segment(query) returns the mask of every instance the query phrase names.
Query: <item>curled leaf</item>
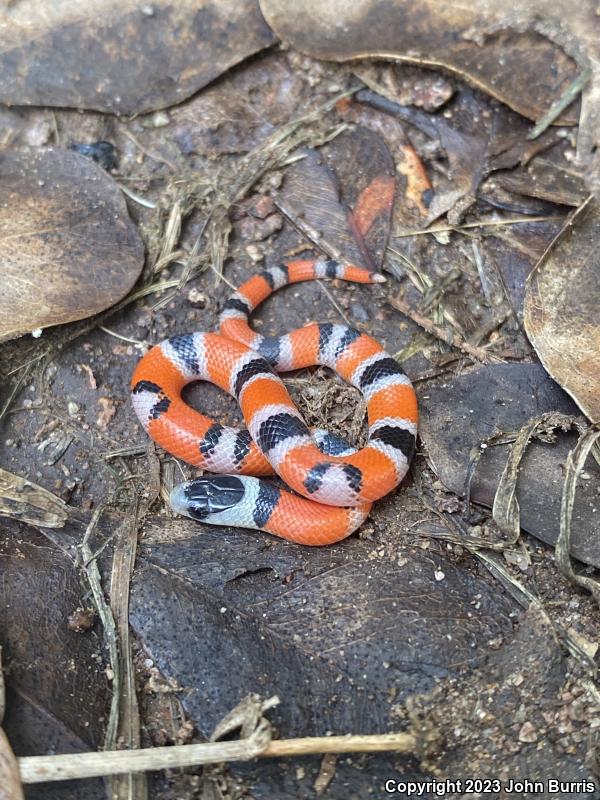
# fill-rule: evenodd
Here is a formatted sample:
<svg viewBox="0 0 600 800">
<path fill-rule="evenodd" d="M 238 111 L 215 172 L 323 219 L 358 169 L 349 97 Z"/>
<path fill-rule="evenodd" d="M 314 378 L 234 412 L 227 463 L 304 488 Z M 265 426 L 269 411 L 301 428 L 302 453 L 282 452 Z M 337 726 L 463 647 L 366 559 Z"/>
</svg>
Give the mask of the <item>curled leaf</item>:
<svg viewBox="0 0 600 800">
<path fill-rule="evenodd" d="M 600 421 L 600 325 L 597 312 L 600 304 L 600 203 L 591 196 L 574 214 L 537 264 L 528 281 L 524 312 L 524 324 L 528 335 L 547 371 L 574 399 L 585 414 L 593 421 Z"/>
</svg>

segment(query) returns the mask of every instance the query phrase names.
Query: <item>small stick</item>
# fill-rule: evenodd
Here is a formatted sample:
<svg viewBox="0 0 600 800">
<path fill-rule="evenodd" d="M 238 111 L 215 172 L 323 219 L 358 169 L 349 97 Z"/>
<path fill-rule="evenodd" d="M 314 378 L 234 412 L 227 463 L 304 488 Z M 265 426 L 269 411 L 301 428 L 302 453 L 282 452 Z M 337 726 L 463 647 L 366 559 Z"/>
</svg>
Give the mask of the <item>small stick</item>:
<svg viewBox="0 0 600 800">
<path fill-rule="evenodd" d="M 501 360 L 489 353 L 484 349 L 470 344 L 454 334 L 437 325 L 414 309 L 402 299 L 396 297 L 392 297 L 387 300 L 395 309 L 406 315 L 425 330 L 446 343 L 464 352 L 473 358 L 485 364 L 491 361 L 496 361 Z"/>
<path fill-rule="evenodd" d="M 244 761 L 259 757 L 266 758 L 333 753 L 374 752 L 391 751 L 416 754 L 418 748 L 416 736 L 408 733 L 399 733 L 376 735 L 356 735 L 321 737 L 311 737 L 283 740 L 269 740 L 269 733 L 260 727 L 247 739 L 236 741 L 194 744 L 133 750 L 109 751 L 26 757 L 18 758 L 21 781 L 26 784 L 97 777 L 141 771 L 154 771 L 230 761 Z"/>
<path fill-rule="evenodd" d="M 416 737 L 412 734 L 406 733 L 391 733 L 378 735 L 356 735 L 317 737 L 311 737 L 283 740 L 272 740 L 266 750 L 259 755 L 263 757 L 278 757 L 333 753 L 337 754 L 359 752 L 380 752 L 391 751 L 409 753 L 416 753 L 418 749 Z"/>
<path fill-rule="evenodd" d="M 396 234 L 391 238 L 396 239 L 411 238 L 417 236 L 442 232 L 453 232 L 476 228 L 487 227 L 500 227 L 508 225 L 554 221 L 563 221 L 566 216 L 537 216 L 525 217 L 517 218 L 472 222 L 453 226 L 451 225 L 440 225 L 420 230 L 409 231 L 402 233 Z M 402 255 L 398 253 L 393 248 L 389 248 L 392 252 Z"/>
</svg>

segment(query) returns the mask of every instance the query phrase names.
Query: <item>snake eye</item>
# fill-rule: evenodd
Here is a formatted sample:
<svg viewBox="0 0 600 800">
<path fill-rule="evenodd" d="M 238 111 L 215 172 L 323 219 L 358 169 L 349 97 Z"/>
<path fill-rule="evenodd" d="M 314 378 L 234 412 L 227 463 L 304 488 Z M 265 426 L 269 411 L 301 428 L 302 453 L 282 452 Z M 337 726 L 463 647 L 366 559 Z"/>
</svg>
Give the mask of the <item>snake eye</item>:
<svg viewBox="0 0 600 800">
<path fill-rule="evenodd" d="M 203 520 L 212 514 L 224 511 L 236 505 L 244 497 L 244 486 L 242 481 L 235 476 L 223 475 L 195 479 L 174 487 L 170 495 L 170 503 L 173 509 L 177 512 L 197 520 Z"/>
</svg>

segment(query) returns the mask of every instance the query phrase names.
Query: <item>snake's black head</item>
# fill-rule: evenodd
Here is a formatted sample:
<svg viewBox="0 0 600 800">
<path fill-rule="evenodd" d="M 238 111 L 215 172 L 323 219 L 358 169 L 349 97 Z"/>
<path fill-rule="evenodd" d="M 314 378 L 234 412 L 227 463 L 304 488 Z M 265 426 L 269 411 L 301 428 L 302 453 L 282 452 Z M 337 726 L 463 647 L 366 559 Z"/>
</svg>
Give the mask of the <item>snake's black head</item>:
<svg viewBox="0 0 600 800">
<path fill-rule="evenodd" d="M 226 511 L 237 505 L 243 499 L 245 491 L 243 480 L 235 476 L 225 475 L 219 475 L 195 479 L 178 485 L 170 493 L 170 504 L 175 511 L 196 520 L 210 522 L 209 516 L 215 514 Z"/>
</svg>

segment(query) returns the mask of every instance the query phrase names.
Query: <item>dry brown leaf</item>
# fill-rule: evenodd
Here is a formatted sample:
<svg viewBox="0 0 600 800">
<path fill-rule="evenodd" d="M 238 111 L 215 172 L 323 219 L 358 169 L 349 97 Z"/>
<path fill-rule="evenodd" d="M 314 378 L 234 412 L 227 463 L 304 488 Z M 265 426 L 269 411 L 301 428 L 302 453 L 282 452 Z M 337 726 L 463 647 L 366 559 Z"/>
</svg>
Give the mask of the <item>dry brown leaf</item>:
<svg viewBox="0 0 600 800">
<path fill-rule="evenodd" d="M 559 152 L 553 161 L 543 157 L 537 157 L 526 167 L 500 173 L 493 178 L 493 183 L 498 187 L 518 196 L 530 197 L 551 203 L 578 207 L 584 202 L 588 194 L 581 175 L 561 157 L 563 152 Z"/>
<path fill-rule="evenodd" d="M 274 43 L 275 38 L 263 19 L 256 0 L 154 0 L 146 4 L 133 0 L 96 0 L 92 3 L 82 3 L 76 0 L 21 0 L 16 3 L 4 3 L 0 12 L 0 102 L 10 105 L 66 106 L 127 114 L 144 112 L 181 102 L 234 64 Z"/>
<path fill-rule="evenodd" d="M 26 480 L 5 470 L 0 469 L 0 516 L 7 516 L 30 524 L 53 528 L 63 527 L 68 517 L 67 505 L 58 497 L 42 487 Z"/>
<path fill-rule="evenodd" d="M 576 77 L 576 65 L 559 47 L 539 34 L 520 31 L 526 12 L 521 3 L 481 1 L 472 3 L 454 2 L 439 3 L 434 0 L 358 0 L 337 0 L 324 4 L 319 0 L 302 0 L 290 6 L 285 0 L 261 0 L 261 8 L 266 19 L 280 37 L 302 51 L 319 58 L 339 61 L 378 56 L 419 64 L 445 68 L 467 79 L 529 118 L 538 120 L 567 85 Z M 575 121 L 572 112 L 568 119 Z"/>
<path fill-rule="evenodd" d="M 113 305 L 129 291 L 139 276 L 143 263 L 143 246 L 136 228 L 129 218 L 122 194 L 113 180 L 91 160 L 70 151 L 50 148 L 23 149 L 0 153 L 0 279 L 2 286 L 0 297 L 0 342 L 42 328 L 89 317 Z"/>
<path fill-rule="evenodd" d="M 396 184 L 393 160 L 383 139 L 379 134 L 359 125 L 355 129 L 343 133 L 319 150 L 305 149 L 304 158 L 286 170 L 282 190 L 277 196 L 277 204 L 295 226 L 332 258 L 343 259 L 377 270 L 381 265 L 388 237 Z"/>
<path fill-rule="evenodd" d="M 600 421 L 600 325 L 598 319 L 598 309 L 600 305 L 600 202 L 590 197 L 574 214 L 537 264 L 528 281 L 524 312 L 524 322 L 527 333 L 545 367 L 552 376 L 574 399 L 585 414 L 594 422 Z"/>
<path fill-rule="evenodd" d="M 342 61 L 375 56 L 447 69 L 476 85 L 530 119 L 539 120 L 562 95 L 579 73 L 589 69 L 591 77 L 583 89 L 577 154 L 586 163 L 592 155 L 600 133 L 600 41 L 596 4 L 589 0 L 574 5 L 568 0 L 531 0 L 525 3 L 514 0 L 477 0 L 469 4 L 456 0 L 440 3 L 435 0 L 334 0 L 324 5 L 320 0 L 300 0 L 291 5 L 284 0 L 260 0 L 264 17 L 283 40 L 302 51 L 323 59 Z M 561 115 L 561 122 L 576 122 L 577 112 L 573 105 Z"/>
</svg>

